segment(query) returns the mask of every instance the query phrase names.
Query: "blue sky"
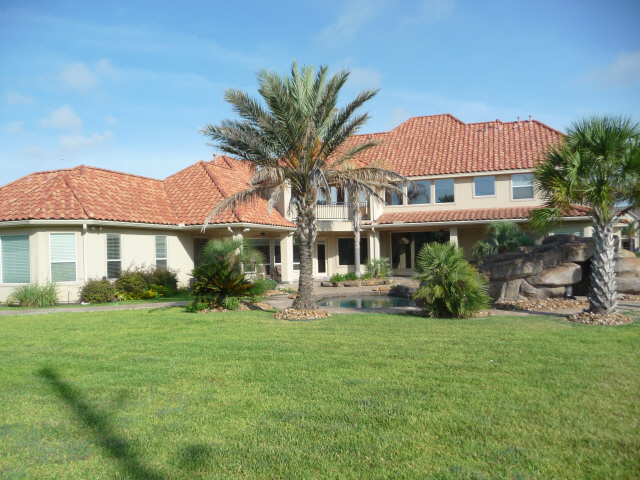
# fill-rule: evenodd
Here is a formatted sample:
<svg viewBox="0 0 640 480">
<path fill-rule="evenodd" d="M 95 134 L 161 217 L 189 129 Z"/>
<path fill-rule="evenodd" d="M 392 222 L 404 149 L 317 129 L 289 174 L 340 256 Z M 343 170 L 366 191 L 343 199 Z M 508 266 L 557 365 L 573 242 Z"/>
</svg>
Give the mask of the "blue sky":
<svg viewBox="0 0 640 480">
<path fill-rule="evenodd" d="M 353 74 L 343 92 L 345 101 L 366 87 L 382 89 L 366 108 L 373 117 L 362 133 L 390 130 L 412 116 L 451 113 L 466 122 L 527 119 L 529 115 L 562 131 L 574 119 L 593 114 L 625 114 L 640 119 L 640 1 L 600 2 L 585 1 L 487 2 L 450 0 L 396 1 L 370 0 L 306 2 L 296 1 L 171 2 L 120 2 L 31 1 L 5 2 L 0 4 L 0 185 L 29 173 L 84 164 L 162 178 L 202 159 L 210 159 L 213 152 L 199 132 L 199 127 L 234 115 L 222 99 L 224 88 L 238 88 L 256 94 L 255 72 L 263 67 L 285 74 L 295 58 L 300 64 L 326 64 L 334 71 L 348 66 Z"/>
</svg>

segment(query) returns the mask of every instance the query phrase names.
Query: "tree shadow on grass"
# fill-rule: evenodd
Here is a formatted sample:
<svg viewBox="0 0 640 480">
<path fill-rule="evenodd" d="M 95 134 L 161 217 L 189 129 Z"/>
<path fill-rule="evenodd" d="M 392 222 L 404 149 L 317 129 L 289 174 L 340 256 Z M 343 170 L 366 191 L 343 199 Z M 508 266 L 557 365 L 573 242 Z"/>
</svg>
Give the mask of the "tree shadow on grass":
<svg viewBox="0 0 640 480">
<path fill-rule="evenodd" d="M 52 368 L 43 368 L 38 373 L 49 385 L 58 397 L 70 407 L 76 416 L 91 433 L 93 437 L 93 442 L 103 450 L 109 457 L 113 458 L 128 477 L 141 480 L 157 480 L 166 479 L 166 476 L 149 468 L 144 466 L 129 443 L 124 439 L 118 437 L 108 415 L 91 406 L 82 396 L 81 392 L 61 379 Z"/>
</svg>

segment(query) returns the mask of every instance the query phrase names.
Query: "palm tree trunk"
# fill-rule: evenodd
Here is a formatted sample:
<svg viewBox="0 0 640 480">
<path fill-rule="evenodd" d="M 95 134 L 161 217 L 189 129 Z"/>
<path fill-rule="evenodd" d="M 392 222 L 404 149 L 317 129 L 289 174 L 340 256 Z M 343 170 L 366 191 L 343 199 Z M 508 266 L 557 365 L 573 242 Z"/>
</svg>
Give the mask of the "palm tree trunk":
<svg viewBox="0 0 640 480">
<path fill-rule="evenodd" d="M 313 293 L 313 250 L 317 233 L 315 209 L 315 202 L 308 198 L 303 198 L 298 200 L 297 223 L 297 236 L 300 243 L 300 267 L 298 291 L 293 307 L 297 309 L 316 309 Z"/>
<path fill-rule="evenodd" d="M 354 232 L 354 253 L 355 273 L 358 278 L 362 277 L 361 276 L 361 251 L 360 247 L 361 241 L 361 217 L 362 217 L 359 205 L 356 197 L 356 201 L 354 204 L 353 218 Z"/>
<path fill-rule="evenodd" d="M 588 297 L 590 304 L 590 311 L 596 313 L 613 313 L 617 307 L 617 296 L 614 267 L 615 267 L 614 248 L 613 222 L 603 222 L 594 217 L 594 253 L 592 259 L 591 283 Z"/>
</svg>

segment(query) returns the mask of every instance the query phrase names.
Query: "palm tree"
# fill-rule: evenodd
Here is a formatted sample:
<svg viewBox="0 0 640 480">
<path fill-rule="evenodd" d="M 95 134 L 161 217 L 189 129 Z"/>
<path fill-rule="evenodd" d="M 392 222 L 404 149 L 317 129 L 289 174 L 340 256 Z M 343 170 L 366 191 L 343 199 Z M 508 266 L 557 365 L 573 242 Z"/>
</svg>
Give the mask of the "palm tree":
<svg viewBox="0 0 640 480">
<path fill-rule="evenodd" d="M 589 206 L 594 229 L 594 254 L 592 260 L 591 287 L 589 293 L 590 311 L 597 313 L 609 313 L 615 311 L 617 304 L 617 296 L 614 269 L 614 242 L 613 227 L 618 217 L 618 205 L 626 205 L 624 212 L 640 206 L 640 125 L 629 118 L 604 116 L 587 118 L 574 123 L 568 129 L 568 136 L 563 144 L 549 149 L 534 172 L 535 187 L 545 201 L 545 207 L 531 212 L 530 226 L 538 230 L 548 229 L 551 224 L 560 222 L 564 214 L 570 210 L 572 205 Z"/>
<path fill-rule="evenodd" d="M 636 221 L 631 221 L 630 223 L 622 228 L 622 234 L 628 237 L 629 243 L 629 248 L 632 252 L 635 251 L 635 238 L 640 231 L 640 224 Z"/>
<path fill-rule="evenodd" d="M 473 247 L 473 253 L 474 259 L 478 262 L 488 255 L 509 252 L 513 252 L 518 246 L 529 246 L 534 245 L 534 240 L 515 223 L 507 221 L 493 223 L 488 227 L 484 239 L 475 243 Z"/>
<path fill-rule="evenodd" d="M 226 198 L 211 211 L 205 223 L 223 210 L 250 202 L 258 196 L 268 197 L 271 210 L 286 189 L 290 188 L 297 226 L 296 234 L 300 244 L 300 270 L 298 294 L 293 306 L 300 309 L 314 309 L 312 258 L 317 231 L 316 220 L 316 206 L 319 192 L 329 193 L 332 185 L 349 189 L 358 188 L 370 196 L 381 199 L 378 193 L 380 176 L 402 182 L 403 176 L 373 166 L 358 168 L 352 167 L 355 156 L 377 144 L 369 139 L 346 143 L 369 119 L 368 113 L 357 113 L 361 106 L 376 94 L 378 90 L 365 90 L 342 108 L 337 108 L 338 95 L 349 76 L 349 70 L 343 70 L 329 78 L 327 66 L 321 66 L 315 74 L 313 66 L 304 66 L 300 71 L 295 61 L 288 77 L 264 70 L 258 72 L 259 93 L 264 103 L 238 90 L 230 89 L 225 91 L 224 98 L 239 116 L 240 120 L 225 120 L 216 126 L 208 124 L 202 128 L 202 133 L 213 141 L 213 145 L 225 152 L 249 163 L 253 169 L 250 187 Z"/>
</svg>

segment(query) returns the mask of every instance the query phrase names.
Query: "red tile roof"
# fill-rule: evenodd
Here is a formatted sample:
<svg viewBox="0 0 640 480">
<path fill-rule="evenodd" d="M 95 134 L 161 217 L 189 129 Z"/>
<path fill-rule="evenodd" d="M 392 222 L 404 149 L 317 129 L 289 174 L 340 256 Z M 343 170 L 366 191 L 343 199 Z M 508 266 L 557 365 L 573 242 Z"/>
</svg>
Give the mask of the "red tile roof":
<svg viewBox="0 0 640 480">
<path fill-rule="evenodd" d="M 169 225 L 201 225 L 211 209 L 218 201 L 248 186 L 250 172 L 246 166 L 228 157 L 218 157 L 210 162 L 201 161 L 163 180 L 159 180 L 103 169 L 83 166 L 67 169 L 34 173 L 10 183 L 0 188 L 0 221 L 36 219 L 87 219 Z M 275 210 L 268 216 L 266 199 L 258 199 L 251 204 L 235 210 L 224 212 L 210 223 L 251 223 L 291 227 L 295 226 Z"/>
<path fill-rule="evenodd" d="M 416 212 L 404 212 L 386 213 L 382 215 L 374 222 L 366 222 L 369 224 L 376 224 L 380 225 L 391 224 L 395 222 L 414 223 L 433 223 L 467 221 L 510 220 L 523 219 L 527 218 L 530 211 L 541 207 L 513 207 L 508 208 L 469 209 L 465 210 L 439 210 Z M 589 208 L 578 206 L 574 206 L 572 210 L 566 217 L 584 217 L 588 216 Z"/>
<path fill-rule="evenodd" d="M 411 118 L 393 130 L 385 133 L 359 135 L 352 137 L 351 144 L 368 140 L 378 140 L 380 144 L 366 151 L 358 157 L 358 163 L 368 164 L 375 160 L 386 162 L 387 167 L 405 176 L 437 175 L 523 169 L 531 169 L 549 145 L 559 145 L 565 137 L 564 134 L 536 120 L 509 122 L 497 121 L 467 124 L 449 114 Z"/>
</svg>

